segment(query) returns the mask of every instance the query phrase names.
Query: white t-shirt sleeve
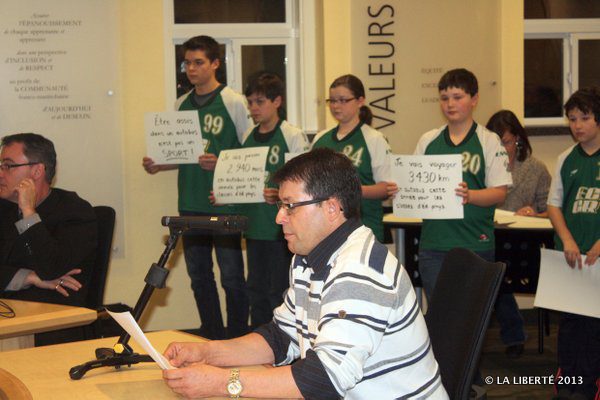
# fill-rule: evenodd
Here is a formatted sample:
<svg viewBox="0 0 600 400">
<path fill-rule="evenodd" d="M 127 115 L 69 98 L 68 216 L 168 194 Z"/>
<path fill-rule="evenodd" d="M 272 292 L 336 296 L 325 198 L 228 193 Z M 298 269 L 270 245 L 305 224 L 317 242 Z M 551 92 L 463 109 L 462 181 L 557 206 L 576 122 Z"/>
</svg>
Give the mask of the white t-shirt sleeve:
<svg viewBox="0 0 600 400">
<path fill-rule="evenodd" d="M 225 87 L 221 93 L 222 98 L 226 108 L 235 126 L 238 139 L 240 143 L 243 143 L 245 137 L 244 135 L 248 129 L 252 127 L 253 123 L 248 113 L 246 100 L 244 96 L 235 92 L 230 87 Z"/>
<path fill-rule="evenodd" d="M 174 108 L 175 111 L 179 111 L 180 108 L 182 104 L 192 92 L 195 89 L 193 89 L 181 96 L 175 101 Z"/>
<path fill-rule="evenodd" d="M 478 125 L 478 135 L 483 147 L 485 162 L 485 184 L 488 188 L 508 185 L 508 186 L 512 185 L 512 178 L 511 174 L 508 170 L 508 155 L 505 149 L 502 145 L 498 136 L 483 127 L 484 126 Z"/>
<path fill-rule="evenodd" d="M 431 130 L 423 134 L 420 138 L 414 151 L 413 155 L 425 155 L 425 152 L 430 143 L 442 132 L 445 126 L 439 127 L 441 128 Z"/>
<path fill-rule="evenodd" d="M 245 133 L 243 134 L 243 138 L 241 142 L 239 143 L 243 144 L 245 143 L 245 142 L 251 134 L 255 127 L 256 126 L 251 126 L 251 127 L 247 129 Z"/>
<path fill-rule="evenodd" d="M 369 127 L 366 130 L 365 139 L 371 159 L 371 167 L 373 174 L 373 178 L 376 183 L 387 181 L 393 181 L 390 164 L 391 147 L 385 138 L 382 133 Z"/>
<path fill-rule="evenodd" d="M 331 129 L 326 129 L 319 132 L 314 136 L 312 141 L 309 146 L 309 150 L 311 150 L 314 148 L 314 144 L 317 143 L 318 140 L 330 130 Z"/>
<path fill-rule="evenodd" d="M 309 148 L 309 144 L 308 139 L 304 132 L 300 129 L 290 124 L 286 121 L 282 121 L 281 128 L 282 132 L 290 153 L 302 153 L 307 152 Z"/>
<path fill-rule="evenodd" d="M 576 145 L 570 147 L 565 151 L 558 156 L 555 172 L 554 176 L 553 176 L 550 189 L 547 203 L 552 206 L 562 208 L 564 197 L 564 191 L 563 184 L 561 176 L 561 172 L 564 162 L 566 158 L 571 152 Z"/>
</svg>

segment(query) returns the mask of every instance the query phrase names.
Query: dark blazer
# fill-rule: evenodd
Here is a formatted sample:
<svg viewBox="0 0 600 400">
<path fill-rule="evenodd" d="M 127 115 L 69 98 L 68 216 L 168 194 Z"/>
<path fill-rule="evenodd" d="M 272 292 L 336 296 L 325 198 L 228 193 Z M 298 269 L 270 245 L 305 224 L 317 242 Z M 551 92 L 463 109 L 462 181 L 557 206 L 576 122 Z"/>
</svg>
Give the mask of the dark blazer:
<svg viewBox="0 0 600 400">
<path fill-rule="evenodd" d="M 19 236 L 15 224 L 20 218 L 17 204 L 0 199 L 0 297 L 75 305 L 83 305 L 91 272 L 93 267 L 97 243 L 97 225 L 94 211 L 90 204 L 79 197 L 76 193 L 54 188 L 47 197 L 36 209 L 42 221 L 32 226 Z M 70 297 L 64 297 L 54 290 L 42 289 L 34 287 L 14 292 L 3 290 L 21 267 L 35 271 L 42 280 L 49 280 L 58 278 L 73 268 L 82 268 L 82 273 L 74 277 L 84 285 L 79 292 L 69 291 Z"/>
</svg>

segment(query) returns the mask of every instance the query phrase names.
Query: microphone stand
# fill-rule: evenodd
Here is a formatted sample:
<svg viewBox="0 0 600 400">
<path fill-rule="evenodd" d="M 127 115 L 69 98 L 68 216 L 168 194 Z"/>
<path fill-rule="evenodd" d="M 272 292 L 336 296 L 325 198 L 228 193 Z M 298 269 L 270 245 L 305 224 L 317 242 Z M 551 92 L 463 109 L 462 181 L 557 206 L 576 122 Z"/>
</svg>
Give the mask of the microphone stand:
<svg viewBox="0 0 600 400">
<path fill-rule="evenodd" d="M 154 360 L 148 355 L 144 355 L 133 352 L 132 348 L 128 344 L 130 336 L 127 332 L 123 332 L 119 338 L 118 342 L 111 348 L 97 348 L 95 352 L 96 359 L 71 368 L 69 372 L 70 379 L 77 380 L 82 378 L 88 370 L 108 366 L 112 366 L 118 369 L 125 365 L 130 366 L 142 362 L 153 362 Z M 165 266 L 170 254 L 175 247 L 178 240 L 186 229 L 179 227 L 177 228 L 170 228 L 170 233 L 164 250 L 158 262 L 152 264 L 145 278 L 146 284 L 133 310 L 132 317 L 138 322 L 155 288 L 164 288 L 166 279 L 169 273 Z"/>
</svg>

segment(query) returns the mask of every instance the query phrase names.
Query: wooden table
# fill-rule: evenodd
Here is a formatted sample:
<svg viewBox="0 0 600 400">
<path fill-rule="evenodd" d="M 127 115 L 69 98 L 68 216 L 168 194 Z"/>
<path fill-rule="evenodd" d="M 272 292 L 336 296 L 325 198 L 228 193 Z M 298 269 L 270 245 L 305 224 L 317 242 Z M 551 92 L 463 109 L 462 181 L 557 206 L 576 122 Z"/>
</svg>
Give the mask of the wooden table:
<svg viewBox="0 0 600 400">
<path fill-rule="evenodd" d="M 97 316 L 97 311 L 81 307 L 16 300 L 0 299 L 14 310 L 15 314 L 15 318 L 8 318 L 0 317 L 0 351 L 12 350 L 29 347 L 33 347 L 33 334 L 88 324 L 96 320 Z"/>
<path fill-rule="evenodd" d="M 156 399 L 182 399 L 167 387 L 162 378 L 162 372 L 156 363 L 142 363 L 116 370 L 107 367 L 90 370 L 81 380 L 74 381 L 69 378 L 68 372 L 71 367 L 92 360 L 96 347 L 112 347 L 119 338 L 106 338 L 101 339 L 5 352 L 0 356 L 0 367 L 20 380 L 30 392 L 34 399 L 55 400 L 84 399 L 88 400 L 105 399 L 149 400 Z M 163 331 L 146 334 L 157 351 L 163 352 L 171 341 L 202 342 L 202 338 L 176 331 Z M 143 351 L 133 339 L 129 344 L 133 347 L 134 351 Z M 266 366 L 242 367 L 242 369 L 262 369 Z"/>
</svg>

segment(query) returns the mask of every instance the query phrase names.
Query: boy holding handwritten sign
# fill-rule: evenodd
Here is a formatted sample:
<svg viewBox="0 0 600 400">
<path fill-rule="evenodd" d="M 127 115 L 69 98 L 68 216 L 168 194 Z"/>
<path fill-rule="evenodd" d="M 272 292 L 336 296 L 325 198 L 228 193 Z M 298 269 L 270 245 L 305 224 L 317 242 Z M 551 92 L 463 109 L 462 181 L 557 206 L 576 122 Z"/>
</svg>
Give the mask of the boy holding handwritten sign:
<svg viewBox="0 0 600 400">
<path fill-rule="evenodd" d="M 555 230 L 555 248 L 564 252 L 566 262 L 572 268 L 598 268 L 597 260 L 600 254 L 600 88 L 588 88 L 577 90 L 564 105 L 572 135 L 577 143 L 566 150 L 558 158 L 556 173 L 552 182 L 548 204 L 548 213 Z M 559 370 L 557 375 L 564 379 L 558 380 L 559 395 L 577 395 L 591 399 L 600 394 L 600 319 L 573 314 L 565 313 L 559 325 L 558 344 L 558 358 Z"/>
<path fill-rule="evenodd" d="M 249 111 L 257 125 L 246 132 L 243 148 L 268 146 L 264 194 L 264 202 L 243 205 L 248 221 L 248 227 L 245 233 L 247 246 L 248 274 L 247 286 L 250 303 L 251 324 L 255 327 L 271 321 L 273 309 L 282 303 L 284 291 L 289 287 L 289 269 L 291 258 L 281 227 L 274 222 L 277 214 L 278 186 L 271 181 L 271 176 L 284 165 L 284 154 L 290 152 L 296 154 L 308 151 L 308 142 L 303 132 L 283 119 L 282 106 L 285 90 L 282 80 L 274 74 L 264 73 L 252 78 L 245 90 Z"/>
<path fill-rule="evenodd" d="M 429 131 L 420 138 L 415 151 L 416 155 L 460 154 L 462 158 L 463 181 L 456 190 L 456 195 L 463 199 L 464 211 L 464 219 L 445 219 L 435 220 L 425 219 L 422 226 L 419 251 L 419 269 L 427 297 L 431 298 L 442 263 L 448 251 L 457 247 L 468 248 L 490 262 L 495 260 L 494 217 L 495 206 L 505 200 L 508 185 L 512 184 L 511 175 L 507 170 L 508 162 L 507 154 L 497 135 L 474 121 L 473 112 L 479 100 L 477 80 L 473 73 L 465 69 L 455 69 L 447 72 L 442 76 L 438 84 L 441 109 L 448 123 L 440 128 Z M 501 327 L 501 337 L 507 347 L 507 355 L 518 356 L 522 351 L 525 338 L 522 319 L 512 293 L 500 293 L 495 308 Z"/>
<path fill-rule="evenodd" d="M 192 110 L 198 113 L 203 139 L 206 143 L 205 153 L 198 158 L 198 164 L 159 165 L 146 156 L 143 160 L 143 167 L 150 174 L 169 169 L 178 169 L 179 211 L 181 215 L 193 215 L 206 216 L 231 213 L 231 207 L 215 207 L 208 201 L 213 184 L 213 173 L 220 150 L 239 148 L 244 133 L 250 125 L 244 98 L 216 80 L 216 72 L 219 67 L 219 45 L 213 38 L 206 36 L 196 36 L 183 43 L 185 72 L 194 89 L 179 98 L 176 103 L 175 110 Z M 202 324 L 200 331 L 201 336 L 211 339 L 221 339 L 226 337 L 221 314 L 219 298 L 213 273 L 212 250 L 214 246 L 221 274 L 221 282 L 226 295 L 228 336 L 235 337 L 247 333 L 248 301 L 245 291 L 244 268 L 241 250 L 241 234 L 225 234 L 209 232 L 188 232 L 183 237 L 184 254 Z"/>
</svg>

